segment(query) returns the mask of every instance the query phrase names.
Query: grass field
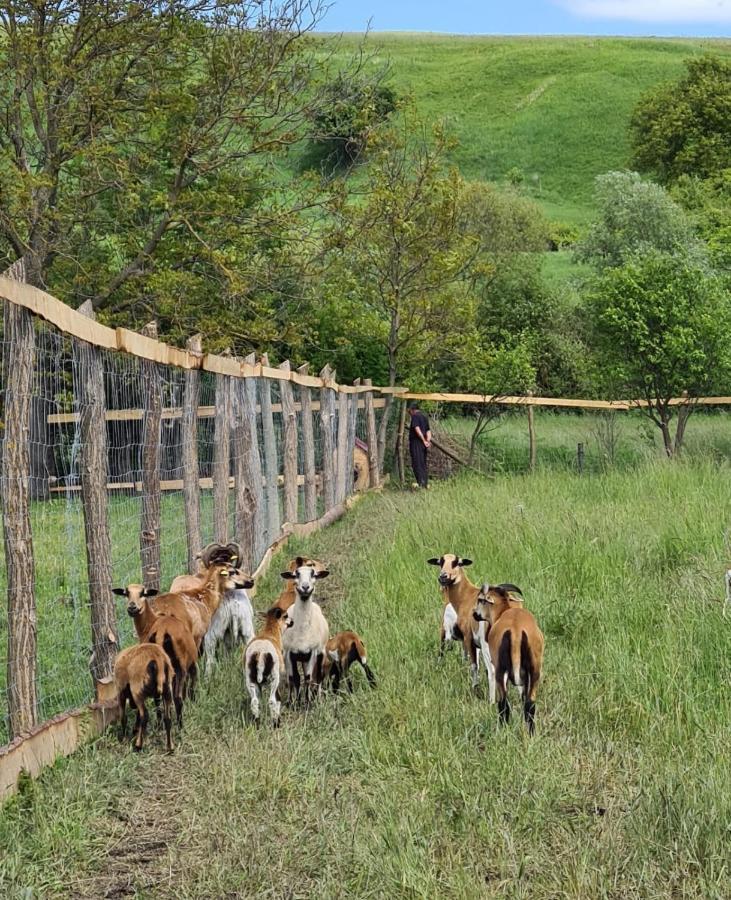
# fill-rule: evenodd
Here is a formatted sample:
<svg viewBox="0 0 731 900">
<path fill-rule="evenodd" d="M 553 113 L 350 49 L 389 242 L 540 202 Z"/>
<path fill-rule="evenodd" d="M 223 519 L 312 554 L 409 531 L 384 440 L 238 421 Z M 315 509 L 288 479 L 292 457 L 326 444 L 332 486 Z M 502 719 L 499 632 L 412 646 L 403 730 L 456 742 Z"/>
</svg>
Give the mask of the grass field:
<svg viewBox="0 0 731 900">
<path fill-rule="evenodd" d="M 641 94 L 659 82 L 677 79 L 683 70 L 683 60 L 706 51 L 730 52 L 731 42 L 723 41 L 574 37 L 466 37 L 438 35 L 373 33 L 367 43 L 379 51 L 376 62 L 391 62 L 393 84 L 402 92 L 411 94 L 421 115 L 428 120 L 446 118 L 461 143 L 453 158 L 466 178 L 500 181 L 515 167 L 523 173 L 525 189 L 542 204 L 551 219 L 582 224 L 592 217 L 593 178 L 599 173 L 627 167 L 630 153 L 627 130 L 630 115 Z M 346 35 L 343 50 L 352 50 L 358 39 Z"/>
<path fill-rule="evenodd" d="M 728 464 L 650 464 L 587 478 L 548 470 L 529 476 L 456 479 L 420 494 L 392 491 L 366 498 L 345 520 L 298 548 L 327 560 L 333 575 L 317 587 L 333 630 L 346 626 L 362 631 L 380 685 L 372 692 L 359 681 L 353 697 L 326 698 L 307 714 L 287 711 L 280 731 L 256 730 L 247 721 L 237 660 L 225 663 L 190 713 L 174 759 L 163 756 L 158 734 L 138 757 L 109 734 L 25 787 L 0 815 L 0 895 L 10 897 L 452 897 L 599 898 L 730 897 L 731 625 L 721 617 L 722 572 L 729 559 L 727 504 L 731 482 Z M 435 662 L 441 605 L 429 556 L 452 551 L 473 557 L 472 578 L 520 584 L 547 637 L 545 681 L 539 694 L 537 736 L 529 741 L 517 721 L 501 731 L 484 695 L 472 696 L 466 666 L 454 651 L 441 667 Z M 262 607 L 279 589 L 276 564 L 256 602 Z"/>
</svg>

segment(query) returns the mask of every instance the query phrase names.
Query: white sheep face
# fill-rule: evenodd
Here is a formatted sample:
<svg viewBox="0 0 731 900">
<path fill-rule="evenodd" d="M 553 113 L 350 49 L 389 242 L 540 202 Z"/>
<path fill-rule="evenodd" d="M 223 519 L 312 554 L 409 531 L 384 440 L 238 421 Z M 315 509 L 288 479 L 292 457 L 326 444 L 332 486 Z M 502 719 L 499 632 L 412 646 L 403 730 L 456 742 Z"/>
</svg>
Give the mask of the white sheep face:
<svg viewBox="0 0 731 900">
<path fill-rule="evenodd" d="M 312 566 L 307 565 L 297 566 L 295 572 L 283 572 L 281 574 L 284 579 L 294 580 L 296 592 L 299 598 L 305 601 L 309 599 L 314 593 L 316 580 L 327 577 L 330 574 L 328 570 L 321 569 L 317 570 Z"/>
</svg>

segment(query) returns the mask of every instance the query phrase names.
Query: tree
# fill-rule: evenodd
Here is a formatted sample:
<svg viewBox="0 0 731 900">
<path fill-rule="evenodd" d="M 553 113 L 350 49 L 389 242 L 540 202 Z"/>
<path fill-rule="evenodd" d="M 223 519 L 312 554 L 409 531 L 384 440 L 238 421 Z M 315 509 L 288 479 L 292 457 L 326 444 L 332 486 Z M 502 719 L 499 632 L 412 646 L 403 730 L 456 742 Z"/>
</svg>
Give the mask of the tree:
<svg viewBox="0 0 731 900">
<path fill-rule="evenodd" d="M 728 388 L 731 369 L 731 301 L 718 278 L 684 258 L 652 250 L 628 258 L 623 265 L 605 270 L 595 281 L 588 295 L 586 312 L 592 346 L 596 348 L 605 386 L 620 392 L 620 396 L 642 399 L 645 405 L 640 408 L 661 430 L 666 455 L 671 458 L 681 450 L 688 417 L 694 408 L 693 398 Z M 686 392 L 689 403 L 681 408 L 674 437 L 670 428 L 675 409 L 669 401 Z"/>
<path fill-rule="evenodd" d="M 671 254 L 676 252 L 694 257 L 699 264 L 705 253 L 703 246 L 694 233 L 691 221 L 683 210 L 661 186 L 644 180 L 635 172 L 611 172 L 596 177 L 596 198 L 600 217 L 591 227 L 585 238 L 576 247 L 575 254 L 579 261 L 589 263 L 599 270 L 623 265 L 626 259 L 638 253 L 653 250 Z"/>
<path fill-rule="evenodd" d="M 0 64 L 0 235 L 12 255 L 25 257 L 31 280 L 42 287 L 51 284 L 57 271 L 68 294 L 102 308 L 117 301 L 121 287 L 148 274 L 161 247 L 174 232 L 178 245 L 186 235 L 185 252 L 178 253 L 175 265 L 195 267 L 206 241 L 205 226 L 211 218 L 234 215 L 220 203 L 223 183 L 249 212 L 261 199 L 265 165 L 273 152 L 297 140 L 320 95 L 311 87 L 322 64 L 300 39 L 318 21 L 323 8 L 319 0 L 222 0 L 214 5 L 204 0 L 140 0 L 132 5 L 124 0 L 59 0 L 35 3 L 13 0 L 0 13 L 3 46 Z"/>
<path fill-rule="evenodd" d="M 452 339 L 473 322 L 473 303 L 464 287 L 464 280 L 472 276 L 479 256 L 479 238 L 461 228 L 461 205 L 465 184 L 455 169 L 447 167 L 446 154 L 453 144 L 439 126 L 430 141 L 421 133 L 409 133 L 399 128 L 385 128 L 373 142 L 365 195 L 349 192 L 344 187 L 332 208 L 335 223 L 326 241 L 331 276 L 348 288 L 349 301 L 375 315 L 380 326 L 376 330 L 388 360 L 388 385 L 394 385 L 409 372 L 408 357 L 420 366 L 437 356 L 446 338 Z M 384 453 L 388 405 L 379 436 L 379 450 Z"/>
<path fill-rule="evenodd" d="M 664 183 L 673 181 L 684 174 L 707 178 L 731 167 L 731 61 L 713 54 L 697 58 L 686 60 L 686 73 L 678 82 L 663 85 L 646 94 L 639 102 L 633 114 L 630 125 L 634 154 L 634 163 L 639 169 L 653 173 Z"/>
</svg>

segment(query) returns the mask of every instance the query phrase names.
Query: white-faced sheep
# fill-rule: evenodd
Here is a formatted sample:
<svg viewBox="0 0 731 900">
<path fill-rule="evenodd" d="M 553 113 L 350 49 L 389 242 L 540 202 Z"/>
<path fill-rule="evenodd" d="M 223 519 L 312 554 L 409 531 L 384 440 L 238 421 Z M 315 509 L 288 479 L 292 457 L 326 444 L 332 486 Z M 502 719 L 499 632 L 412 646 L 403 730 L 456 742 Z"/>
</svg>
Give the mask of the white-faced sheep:
<svg viewBox="0 0 731 900">
<path fill-rule="evenodd" d="M 174 670 L 168 655 L 159 647 L 154 644 L 146 643 L 126 648 L 117 655 L 114 666 L 114 679 L 117 692 L 120 716 L 120 740 L 124 739 L 126 732 L 126 715 L 128 701 L 135 709 L 137 714 L 134 730 L 134 750 L 141 751 L 149 718 L 146 706 L 146 700 L 151 697 L 157 706 L 162 701 L 162 718 L 165 728 L 167 749 L 170 753 L 173 749 L 171 730 L 171 707 L 173 703 Z"/>
<path fill-rule="evenodd" d="M 541 676 L 544 650 L 544 638 L 533 615 L 522 607 L 522 603 L 510 594 L 516 588 L 512 585 L 489 586 L 485 584 L 480 590 L 473 615 L 475 620 L 488 623 L 488 641 L 492 671 L 491 683 L 497 685 L 499 718 L 502 723 L 508 723 L 510 715 L 510 706 L 507 695 L 508 681 L 517 686 L 523 700 L 524 716 L 529 733 L 533 734 L 535 725 L 535 700 Z"/>
<path fill-rule="evenodd" d="M 286 629 L 292 626 L 293 622 L 287 611 L 277 607 L 273 607 L 266 613 L 264 626 L 247 645 L 244 656 L 244 667 L 246 687 L 250 695 L 252 714 L 258 725 L 260 717 L 260 704 L 263 687 L 269 685 L 269 703 L 273 728 L 279 725 L 281 706 L 279 695 L 279 685 L 285 669 L 282 648 L 282 636 Z"/>
<path fill-rule="evenodd" d="M 302 665 L 306 700 L 310 698 L 313 687 L 319 686 L 322 680 L 322 669 L 326 644 L 329 638 L 329 626 L 322 611 L 313 599 L 316 580 L 329 576 L 328 570 L 316 570 L 314 566 L 302 565 L 296 568 L 295 572 L 281 572 L 282 578 L 293 581 L 295 589 L 295 601 L 289 612 L 294 624 L 284 634 L 283 640 L 286 668 L 293 699 L 298 700 L 300 693 L 300 677 L 299 666 Z"/>
<path fill-rule="evenodd" d="M 294 605 L 296 598 L 296 593 L 294 580 L 287 579 L 278 598 L 273 605 L 287 611 Z M 310 566 L 314 568 L 316 572 L 326 571 L 327 567 L 321 561 L 299 556 L 288 561 L 287 569 L 290 573 L 294 574 L 299 566 Z"/>
<path fill-rule="evenodd" d="M 376 683 L 375 677 L 368 664 L 365 645 L 359 635 L 352 631 L 345 631 L 337 634 L 328 640 L 325 650 L 325 656 L 323 670 L 323 681 L 329 681 L 334 691 L 338 691 L 341 679 L 344 678 L 349 692 L 353 691 L 350 669 L 353 663 L 357 662 L 362 666 L 371 687 L 375 687 Z"/>
</svg>

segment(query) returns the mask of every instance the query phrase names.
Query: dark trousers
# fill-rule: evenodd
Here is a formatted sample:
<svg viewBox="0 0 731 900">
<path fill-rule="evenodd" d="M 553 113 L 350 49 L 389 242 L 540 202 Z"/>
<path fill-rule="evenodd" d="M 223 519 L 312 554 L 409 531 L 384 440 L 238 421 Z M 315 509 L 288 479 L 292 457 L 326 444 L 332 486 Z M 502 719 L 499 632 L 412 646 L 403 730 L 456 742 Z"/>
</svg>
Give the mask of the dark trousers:
<svg viewBox="0 0 731 900">
<path fill-rule="evenodd" d="M 427 451 L 422 442 L 417 440 L 409 442 L 410 453 L 412 466 L 416 480 L 420 487 L 427 487 L 428 483 L 428 470 Z"/>
</svg>

